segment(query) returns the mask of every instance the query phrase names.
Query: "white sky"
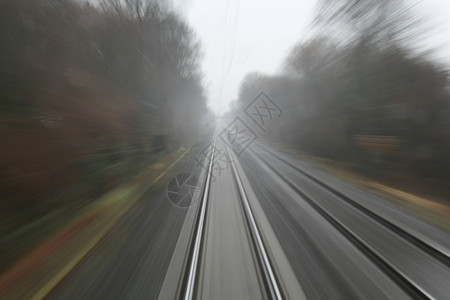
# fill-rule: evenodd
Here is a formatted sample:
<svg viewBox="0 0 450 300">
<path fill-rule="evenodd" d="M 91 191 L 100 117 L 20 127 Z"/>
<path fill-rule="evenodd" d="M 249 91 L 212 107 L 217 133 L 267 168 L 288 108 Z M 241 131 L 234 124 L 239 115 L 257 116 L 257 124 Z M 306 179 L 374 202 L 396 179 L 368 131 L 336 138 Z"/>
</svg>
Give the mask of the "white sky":
<svg viewBox="0 0 450 300">
<path fill-rule="evenodd" d="M 188 6 L 187 19 L 201 41 L 204 55 L 202 65 L 206 83 L 210 108 L 217 114 L 221 114 L 227 109 L 230 102 L 237 98 L 241 80 L 247 73 L 256 71 L 268 74 L 273 74 L 277 72 L 290 48 L 297 42 L 305 38 L 309 24 L 312 19 L 316 0 L 190 0 Z M 440 59 L 450 63 L 450 0 L 423 0 L 415 9 L 420 13 L 430 14 L 432 22 L 439 24 L 438 28 L 430 37 L 430 42 L 442 48 L 438 54 Z M 418 0 L 410 0 L 414 3 Z"/>
</svg>

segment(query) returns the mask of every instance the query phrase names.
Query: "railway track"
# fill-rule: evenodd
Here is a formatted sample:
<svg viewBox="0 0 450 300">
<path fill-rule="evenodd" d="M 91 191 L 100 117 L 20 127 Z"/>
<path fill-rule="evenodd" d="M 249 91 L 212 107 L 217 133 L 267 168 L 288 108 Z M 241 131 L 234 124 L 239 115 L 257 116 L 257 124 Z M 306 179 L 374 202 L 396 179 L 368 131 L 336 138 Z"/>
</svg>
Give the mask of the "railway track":
<svg viewBox="0 0 450 300">
<path fill-rule="evenodd" d="M 382 270 L 414 299 L 445 299 L 446 295 L 441 286 L 436 288 L 431 280 L 420 281 L 412 277 L 400 267 L 391 260 L 386 258 L 384 254 L 377 248 L 372 245 L 368 239 L 361 237 L 353 227 L 349 226 L 346 220 L 341 219 L 328 209 L 324 202 L 319 202 L 311 193 L 288 176 L 276 168 L 258 153 L 251 151 L 254 157 L 261 161 L 262 163 L 286 183 L 297 193 L 315 210 Z M 448 267 L 450 264 L 448 254 L 444 251 L 440 251 L 439 247 L 429 244 L 408 232 L 338 191 L 309 172 L 290 162 L 272 150 L 265 148 L 263 150 L 272 155 L 283 163 L 299 173 L 309 182 L 315 185 L 317 188 L 324 189 L 342 202 L 350 206 L 370 220 L 377 223 L 407 242 L 413 247 L 417 248 L 427 256 L 431 257 L 433 261 L 426 266 L 434 267 L 434 263 L 438 263 L 448 274 Z"/>
<path fill-rule="evenodd" d="M 197 219 L 195 223 L 195 230 L 194 239 L 190 251 L 188 263 L 188 267 L 183 285 L 181 299 L 189 300 L 194 299 L 195 286 L 198 276 L 200 253 L 203 240 L 204 236 L 206 215 L 208 202 L 209 193 L 211 182 L 212 171 L 214 159 L 215 149 L 216 142 L 214 141 L 211 152 L 211 154 L 206 177 L 206 180 L 201 198 L 200 208 L 199 213 Z"/>
<path fill-rule="evenodd" d="M 261 280 L 262 293 L 266 299 L 286 299 L 284 292 L 276 273 L 260 231 L 260 226 L 258 225 L 248 199 L 246 191 L 240 175 L 233 159 L 230 149 L 225 145 L 226 151 L 228 155 L 230 163 L 230 169 L 238 195 L 240 206 L 246 227 L 246 230 L 249 234 L 249 241 L 254 254 L 255 269 L 257 269 Z M 216 146 L 216 142 L 214 142 L 206 176 L 206 179 L 197 216 L 194 224 L 194 232 L 191 244 L 189 250 L 187 265 L 183 278 L 183 282 L 179 299 L 188 300 L 201 298 L 198 293 L 202 283 L 201 277 L 202 263 L 202 255 L 205 250 L 208 237 L 206 233 L 208 224 L 210 200 L 211 194 L 212 174 L 214 166 L 214 159 Z"/>
<path fill-rule="evenodd" d="M 429 241 L 425 241 L 410 233 L 404 229 L 369 209 L 342 193 L 314 175 L 302 168 L 290 162 L 271 149 L 265 148 L 265 150 L 277 158 L 281 161 L 300 173 L 313 182 L 336 196 L 336 197 L 345 202 L 374 220 L 398 235 L 400 237 L 408 241 L 444 264 L 450 267 L 450 253 L 445 249 Z"/>
</svg>

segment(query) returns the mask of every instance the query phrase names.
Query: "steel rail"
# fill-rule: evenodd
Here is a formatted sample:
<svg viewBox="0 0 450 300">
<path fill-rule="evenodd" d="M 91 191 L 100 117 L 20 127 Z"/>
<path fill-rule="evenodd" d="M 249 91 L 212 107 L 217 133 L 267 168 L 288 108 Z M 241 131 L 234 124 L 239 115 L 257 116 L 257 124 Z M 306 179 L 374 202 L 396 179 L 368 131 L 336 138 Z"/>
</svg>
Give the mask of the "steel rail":
<svg viewBox="0 0 450 300">
<path fill-rule="evenodd" d="M 434 244 L 430 244 L 415 236 L 404 229 L 362 205 L 321 180 L 312 174 L 297 166 L 287 160 L 274 151 L 265 147 L 263 148 L 266 152 L 270 153 L 290 167 L 302 174 L 315 184 L 327 190 L 340 199 L 363 213 L 401 237 L 430 255 L 431 256 L 445 265 L 450 267 L 450 256 L 449 252 Z"/>
<path fill-rule="evenodd" d="M 193 244 L 190 250 L 190 257 L 188 261 L 188 266 L 187 273 L 185 279 L 183 291 L 181 295 L 180 299 L 188 300 L 192 300 L 194 297 L 195 286 L 198 275 L 198 271 L 200 255 L 201 248 L 204 231 L 206 217 L 207 205 L 209 194 L 214 157 L 215 147 L 216 141 L 214 141 L 211 151 L 211 155 L 207 172 L 205 186 L 202 196 L 201 206 L 195 227 L 195 233 L 194 237 Z"/>
<path fill-rule="evenodd" d="M 259 264 L 262 269 L 264 277 L 264 281 L 268 290 L 268 294 L 270 295 L 271 299 L 283 299 L 283 294 L 280 288 L 271 263 L 262 239 L 257 225 L 241 180 L 236 168 L 234 160 L 232 158 L 230 150 L 228 146 L 226 145 L 231 166 L 233 171 L 234 177 L 238 186 L 239 195 L 242 201 L 243 209 L 245 214 L 252 238 L 253 242 L 258 258 Z"/>
<path fill-rule="evenodd" d="M 315 210 L 340 232 L 362 252 L 387 274 L 389 277 L 402 287 L 413 299 L 436 299 L 414 281 L 384 258 L 383 256 L 338 219 L 330 213 L 321 205 L 314 201 L 310 195 L 288 177 L 281 173 L 272 166 L 258 154 L 254 152 L 255 156 L 259 158 L 265 165 L 282 179 L 295 191 Z"/>
</svg>

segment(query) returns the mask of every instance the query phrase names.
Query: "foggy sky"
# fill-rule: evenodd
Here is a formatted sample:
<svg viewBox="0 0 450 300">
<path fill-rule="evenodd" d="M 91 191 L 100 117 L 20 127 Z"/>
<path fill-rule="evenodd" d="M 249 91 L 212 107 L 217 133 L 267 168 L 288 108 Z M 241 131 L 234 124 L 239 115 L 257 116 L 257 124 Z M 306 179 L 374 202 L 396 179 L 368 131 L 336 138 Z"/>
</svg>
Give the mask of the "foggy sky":
<svg viewBox="0 0 450 300">
<path fill-rule="evenodd" d="M 206 83 L 210 108 L 217 114 L 221 114 L 227 109 L 230 102 L 237 98 L 240 82 L 247 73 L 256 71 L 268 74 L 273 74 L 279 71 L 280 66 L 289 49 L 298 41 L 306 38 L 309 33 L 308 27 L 313 16 L 315 0 L 290 0 L 286 1 L 266 0 L 193 0 L 189 2 L 187 16 L 189 22 L 201 40 L 204 55 L 202 65 Z M 440 60 L 450 64 L 450 2 L 446 0 L 425 0 L 413 8 L 418 13 L 428 15 L 427 19 L 434 23 L 436 28 L 424 42 L 440 48 L 436 56 Z M 413 5 L 418 0 L 410 0 Z"/>
</svg>

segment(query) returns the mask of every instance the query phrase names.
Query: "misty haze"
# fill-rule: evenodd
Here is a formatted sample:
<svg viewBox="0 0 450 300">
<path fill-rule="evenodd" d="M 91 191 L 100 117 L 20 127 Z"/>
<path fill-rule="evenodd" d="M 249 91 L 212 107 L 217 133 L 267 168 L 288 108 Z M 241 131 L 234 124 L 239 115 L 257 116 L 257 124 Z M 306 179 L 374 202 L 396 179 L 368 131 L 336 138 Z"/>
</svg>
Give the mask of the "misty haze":
<svg viewBox="0 0 450 300">
<path fill-rule="evenodd" d="M 450 299 L 450 3 L 445 0 L 89 0 L 0 0 L 0 299 L 184 299 L 231 300 L 244 299 Z"/>
</svg>

